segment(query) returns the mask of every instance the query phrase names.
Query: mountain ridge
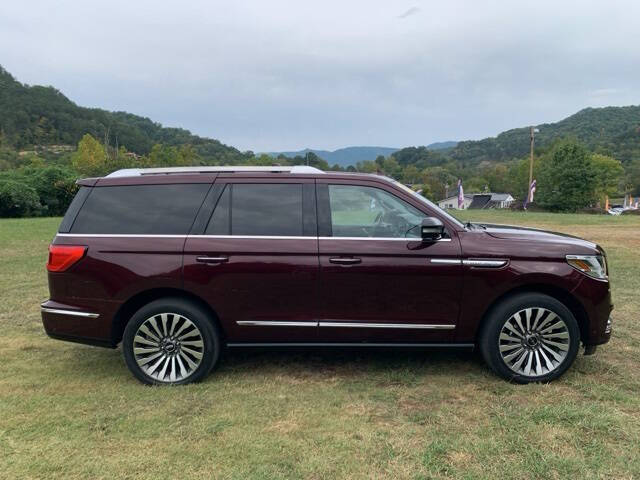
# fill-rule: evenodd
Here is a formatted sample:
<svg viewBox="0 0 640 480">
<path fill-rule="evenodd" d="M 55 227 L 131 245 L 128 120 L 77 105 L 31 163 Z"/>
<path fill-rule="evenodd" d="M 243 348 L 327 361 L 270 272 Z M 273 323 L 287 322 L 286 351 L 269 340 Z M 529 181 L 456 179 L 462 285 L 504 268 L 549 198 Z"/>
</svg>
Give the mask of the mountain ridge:
<svg viewBox="0 0 640 480">
<path fill-rule="evenodd" d="M 79 106 L 54 87 L 22 84 L 0 65 L 0 146 L 20 150 L 35 145 L 76 144 L 87 133 L 112 145 L 120 145 L 137 154 L 148 154 L 155 143 L 161 143 L 168 146 L 191 145 L 206 164 L 240 164 L 252 158 L 253 152 L 244 152 L 211 138 L 196 136 L 187 129 L 164 127 L 148 118 L 125 112 L 116 112 Z M 587 107 L 559 121 L 535 125 L 541 131 L 536 134 L 536 149 L 544 149 L 561 137 L 574 137 L 592 151 L 612 156 L 626 164 L 640 156 L 640 104 L 620 107 Z M 503 163 L 529 154 L 529 126 L 507 130 L 486 139 L 454 142 L 437 142 L 424 147 L 438 164 L 450 161 L 466 166 L 478 165 L 484 162 Z M 312 149 L 269 153 L 273 156 L 284 154 L 294 157 L 311 151 L 332 165 L 337 164 L 344 167 L 366 160 L 373 160 L 380 155 L 402 156 L 401 152 L 418 148 L 408 147 L 351 146 L 332 151 Z M 413 163 L 414 152 L 404 156 L 406 163 Z"/>
<path fill-rule="evenodd" d="M 303 156 L 310 152 L 325 160 L 331 165 L 337 164 L 343 167 L 354 165 L 360 161 L 374 161 L 380 154 L 386 157 L 402 149 L 402 148 L 385 147 L 377 146 L 348 146 L 331 151 L 327 150 L 306 148 L 301 150 L 291 151 L 267 152 L 268 155 L 275 157 L 282 155 L 289 157 Z M 451 149 L 458 143 L 454 141 L 447 141 L 443 142 L 437 142 L 427 145 L 426 148 L 433 151 Z"/>
</svg>

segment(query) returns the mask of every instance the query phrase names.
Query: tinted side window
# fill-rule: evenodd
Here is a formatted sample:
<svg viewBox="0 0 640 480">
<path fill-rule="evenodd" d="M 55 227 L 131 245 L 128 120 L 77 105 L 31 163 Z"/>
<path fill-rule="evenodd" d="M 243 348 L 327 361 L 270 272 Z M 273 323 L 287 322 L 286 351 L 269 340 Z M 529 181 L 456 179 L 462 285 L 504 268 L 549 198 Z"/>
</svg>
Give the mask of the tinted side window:
<svg viewBox="0 0 640 480">
<path fill-rule="evenodd" d="M 60 225 L 59 230 L 60 233 L 67 233 L 69 232 L 78 212 L 81 208 L 85 201 L 91 191 L 91 188 L 83 186 L 79 190 L 70 204 Z"/>
<path fill-rule="evenodd" d="M 205 233 L 212 235 L 292 236 L 303 236 L 303 184 L 228 184 L 219 200 Z"/>
<path fill-rule="evenodd" d="M 234 184 L 231 196 L 231 235 L 240 235 L 303 236 L 303 217 L 302 184 Z"/>
<path fill-rule="evenodd" d="M 210 186 L 209 184 L 177 184 L 173 185 L 151 185 L 94 187 L 77 216 L 71 229 L 71 233 L 104 234 L 187 234 Z"/>
<path fill-rule="evenodd" d="M 421 236 L 419 227 L 425 215 L 415 208 L 397 197 L 379 188 L 350 185 L 329 185 L 329 199 L 331 214 L 331 223 L 333 236 L 340 237 L 354 237 L 415 238 Z"/>
</svg>

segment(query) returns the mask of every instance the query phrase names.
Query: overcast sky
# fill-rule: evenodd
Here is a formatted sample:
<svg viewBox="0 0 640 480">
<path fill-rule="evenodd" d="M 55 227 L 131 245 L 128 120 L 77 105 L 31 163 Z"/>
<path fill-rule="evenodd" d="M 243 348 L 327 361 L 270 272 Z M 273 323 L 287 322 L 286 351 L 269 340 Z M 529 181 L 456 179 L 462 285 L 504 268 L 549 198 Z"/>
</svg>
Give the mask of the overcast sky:
<svg viewBox="0 0 640 480">
<path fill-rule="evenodd" d="M 427 144 L 436 141 L 484 138 L 514 127 L 557 121 L 587 106 L 640 104 L 640 1 L 431 1 L 420 0 L 306 1 L 113 1 L 4 1 L 0 3 L 0 63 L 23 83 L 53 85 L 79 105 L 129 111 L 171 126 L 180 126 L 240 148 L 257 151 L 290 150 L 306 147 L 332 149 L 352 145 L 406 146 Z"/>
</svg>

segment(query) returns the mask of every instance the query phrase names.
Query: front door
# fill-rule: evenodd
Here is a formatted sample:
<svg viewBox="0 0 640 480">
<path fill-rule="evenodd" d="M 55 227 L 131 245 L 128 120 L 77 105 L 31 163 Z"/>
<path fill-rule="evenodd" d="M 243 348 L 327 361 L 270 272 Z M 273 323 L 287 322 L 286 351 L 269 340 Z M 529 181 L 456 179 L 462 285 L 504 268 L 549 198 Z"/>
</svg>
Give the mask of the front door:
<svg viewBox="0 0 640 480">
<path fill-rule="evenodd" d="M 226 334 L 228 343 L 253 343 L 317 341 L 317 285 L 319 269 L 317 255 L 317 241 L 315 190 L 313 180 L 303 179 L 229 179 L 219 176 L 214 187 L 219 193 L 210 219 L 201 234 L 189 235 L 184 248 L 184 274 L 185 288 L 206 299 L 218 316 Z"/>
<path fill-rule="evenodd" d="M 319 338 L 325 342 L 394 342 L 411 343 L 447 341 L 453 338 L 459 311 L 462 277 L 459 240 L 453 229 L 448 229 L 447 235 L 441 240 L 433 243 L 422 243 L 420 236 L 420 226 L 422 219 L 430 214 L 402 193 L 381 182 L 318 180 L 320 284 L 319 291 L 320 318 Z"/>
</svg>

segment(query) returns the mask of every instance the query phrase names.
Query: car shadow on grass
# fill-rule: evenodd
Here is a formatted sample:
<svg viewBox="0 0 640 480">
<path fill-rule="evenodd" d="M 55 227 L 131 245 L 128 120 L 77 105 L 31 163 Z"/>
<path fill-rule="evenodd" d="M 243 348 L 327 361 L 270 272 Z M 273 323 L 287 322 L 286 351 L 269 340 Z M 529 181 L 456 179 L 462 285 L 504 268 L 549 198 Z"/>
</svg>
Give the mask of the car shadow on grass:
<svg viewBox="0 0 640 480">
<path fill-rule="evenodd" d="M 486 368 L 477 353 L 467 350 L 418 349 L 338 348 L 289 348 L 285 350 L 248 349 L 228 349 L 222 355 L 217 372 L 222 375 L 238 373 L 267 373 L 294 374 L 298 376 L 330 375 L 345 376 L 366 376 L 372 373 L 387 374 L 398 372 L 435 375 L 484 375 Z"/>
</svg>

